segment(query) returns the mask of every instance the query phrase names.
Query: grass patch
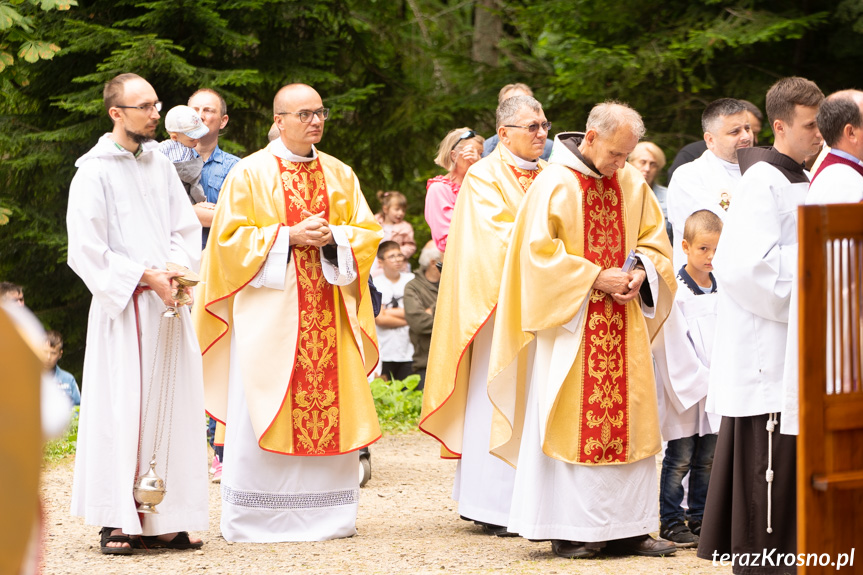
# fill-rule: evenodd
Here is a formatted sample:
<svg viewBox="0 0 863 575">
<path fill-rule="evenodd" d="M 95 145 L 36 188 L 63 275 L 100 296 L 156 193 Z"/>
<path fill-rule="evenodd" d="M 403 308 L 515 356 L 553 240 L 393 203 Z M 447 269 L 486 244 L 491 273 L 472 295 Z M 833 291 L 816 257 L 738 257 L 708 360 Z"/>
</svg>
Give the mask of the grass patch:
<svg viewBox="0 0 863 575">
<path fill-rule="evenodd" d="M 46 443 L 43 452 L 43 462 L 57 462 L 75 454 L 77 445 L 77 439 L 79 412 L 79 407 L 75 406 L 70 424 L 63 437 Z"/>
<path fill-rule="evenodd" d="M 393 380 L 388 382 L 380 378 L 374 379 L 370 384 L 375 406 L 381 427 L 383 432 L 405 432 L 417 430 L 422 404 L 422 391 L 416 390 L 420 380 L 419 375 L 412 375 L 402 380 Z"/>
</svg>

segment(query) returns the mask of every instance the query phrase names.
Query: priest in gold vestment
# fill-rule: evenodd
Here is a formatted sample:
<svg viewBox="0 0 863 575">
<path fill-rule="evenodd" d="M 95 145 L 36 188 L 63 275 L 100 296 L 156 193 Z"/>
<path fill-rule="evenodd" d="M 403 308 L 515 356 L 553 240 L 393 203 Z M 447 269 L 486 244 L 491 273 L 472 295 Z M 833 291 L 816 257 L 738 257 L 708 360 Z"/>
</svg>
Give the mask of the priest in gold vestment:
<svg viewBox="0 0 863 575">
<path fill-rule="evenodd" d="M 487 533 L 506 537 L 514 476 L 513 468 L 489 454 L 489 438 L 492 410 L 487 393 L 487 374 L 501 270 L 516 212 L 528 188 L 546 163 L 540 159 L 550 127 L 539 102 L 530 96 L 522 95 L 504 100 L 497 109 L 497 127 L 500 143 L 489 155 L 471 166 L 462 184 L 455 207 L 443 267 L 429 356 L 420 428 L 440 441 L 443 457 L 459 458 L 452 497 L 459 502 L 459 513 L 462 518 L 475 521 Z"/>
<path fill-rule="evenodd" d="M 600 552 L 646 555 L 673 554 L 675 545 L 648 537 L 658 526 L 658 490 L 655 457 L 661 446 L 650 342 L 670 310 L 676 288 L 669 243 L 660 206 L 639 171 L 624 161 L 645 131 L 640 115 L 626 105 L 611 102 L 597 105 L 589 115 L 586 133 L 563 133 L 556 136 L 549 165 L 536 179 L 518 213 L 504 267 L 489 372 L 489 396 L 495 407 L 490 450 L 517 468 L 508 529 L 532 540 L 551 540 L 554 553 L 566 557 L 588 557 Z M 522 360 L 533 346 L 535 354 L 530 366 Z M 634 255 L 632 271 L 623 271 L 630 254 Z"/>
<path fill-rule="evenodd" d="M 354 535 L 359 494 L 357 450 L 379 439 L 380 431 L 367 377 L 378 359 L 374 321 L 367 289 L 368 274 L 382 235 L 351 168 L 316 149 L 329 113 L 317 92 L 307 85 L 295 84 L 282 87 L 274 100 L 274 117 L 281 137 L 235 165 L 222 188 L 202 266 L 203 283 L 197 288 L 194 318 L 203 354 L 206 410 L 226 425 L 222 485 L 221 533 L 229 541 L 260 542 L 323 540 Z"/>
</svg>

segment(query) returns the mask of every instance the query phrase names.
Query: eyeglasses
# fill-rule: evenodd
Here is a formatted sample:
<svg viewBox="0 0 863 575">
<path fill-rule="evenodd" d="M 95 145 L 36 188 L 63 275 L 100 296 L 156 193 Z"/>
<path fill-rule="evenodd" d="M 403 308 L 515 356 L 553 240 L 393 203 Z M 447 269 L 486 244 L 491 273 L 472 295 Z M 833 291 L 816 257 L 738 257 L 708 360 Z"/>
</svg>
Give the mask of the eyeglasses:
<svg viewBox="0 0 863 575">
<path fill-rule="evenodd" d="M 468 130 L 461 134 L 452 147 L 450 151 L 452 151 L 464 140 L 470 139 L 476 136 L 476 133 L 472 130 Z"/>
<path fill-rule="evenodd" d="M 321 108 L 314 111 L 286 112 L 280 112 L 275 115 L 297 115 L 301 123 L 309 123 L 314 115 L 323 121 L 327 120 L 330 112 L 330 108 Z"/>
<path fill-rule="evenodd" d="M 544 122 L 542 123 L 533 123 L 527 126 L 511 125 L 506 125 L 503 127 L 516 128 L 527 129 L 531 133 L 536 133 L 541 126 L 546 132 L 550 131 L 552 124 L 551 122 Z"/>
<path fill-rule="evenodd" d="M 404 258 L 406 257 L 402 254 L 390 254 L 392 255 L 385 256 L 385 258 L 384 259 L 392 261 L 397 261 L 406 259 Z"/>
<path fill-rule="evenodd" d="M 162 108 L 162 101 L 157 101 L 153 103 L 136 106 L 128 106 L 118 105 L 113 107 L 127 109 L 138 109 L 150 113 L 154 109 L 158 112 L 160 112 Z"/>
</svg>

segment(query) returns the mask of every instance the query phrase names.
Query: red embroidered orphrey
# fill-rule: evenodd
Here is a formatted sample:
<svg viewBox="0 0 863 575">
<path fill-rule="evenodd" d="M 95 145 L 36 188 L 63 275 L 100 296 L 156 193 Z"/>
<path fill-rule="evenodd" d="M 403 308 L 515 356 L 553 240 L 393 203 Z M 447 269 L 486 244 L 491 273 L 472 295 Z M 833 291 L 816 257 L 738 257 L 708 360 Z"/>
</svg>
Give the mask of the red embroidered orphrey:
<svg viewBox="0 0 863 575">
<path fill-rule="evenodd" d="M 338 384 L 336 322 L 336 307 L 333 287 L 325 280 L 322 272 L 319 247 L 294 245 L 291 250 L 297 278 L 299 333 L 295 363 L 288 392 L 290 399 L 294 448 L 294 454 L 331 455 L 340 453 L 339 420 L 340 416 Z M 303 210 L 316 214 L 323 212 L 324 219 L 329 219 L 329 200 L 324 176 L 319 160 L 297 163 L 277 158 L 285 200 L 287 225 L 294 225 L 303 220 Z"/>
<path fill-rule="evenodd" d="M 526 193 L 528 189 L 542 169 L 539 165 L 536 170 L 529 170 L 523 169 L 511 164 L 507 164 L 524 192 Z"/>
<path fill-rule="evenodd" d="M 615 302 L 611 296 L 599 290 L 590 290 L 583 340 L 583 384 L 581 402 L 580 442 L 578 462 L 598 464 L 627 462 L 628 450 L 628 388 L 626 364 L 626 306 Z M 604 269 L 620 267 L 626 258 L 622 194 L 616 174 L 609 178 L 591 178 L 573 170 L 583 192 L 584 230 L 584 257 Z"/>
</svg>

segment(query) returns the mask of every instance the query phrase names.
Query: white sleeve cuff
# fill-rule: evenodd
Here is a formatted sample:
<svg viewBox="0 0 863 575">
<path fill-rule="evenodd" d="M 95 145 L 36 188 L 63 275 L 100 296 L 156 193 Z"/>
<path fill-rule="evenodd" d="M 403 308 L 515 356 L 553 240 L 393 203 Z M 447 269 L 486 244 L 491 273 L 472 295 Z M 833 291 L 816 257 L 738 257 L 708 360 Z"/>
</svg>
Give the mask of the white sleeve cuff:
<svg viewBox="0 0 863 575">
<path fill-rule="evenodd" d="M 330 226 L 332 235 L 337 247 L 337 265 L 335 265 L 324 257 L 323 252 L 323 248 L 321 248 L 321 263 L 325 279 L 332 285 L 348 285 L 354 281 L 357 276 L 357 272 L 351 247 L 344 230 L 344 226 Z"/>
<path fill-rule="evenodd" d="M 649 307 L 642 300 L 641 303 L 642 312 L 646 318 L 654 318 L 656 311 L 656 305 L 659 295 L 659 278 L 654 265 L 650 259 L 643 254 L 637 253 L 635 254 L 644 267 L 646 273 L 646 277 L 651 293 L 654 305 Z"/>
<path fill-rule="evenodd" d="M 276 239 L 268 254 L 264 264 L 249 285 L 256 288 L 265 287 L 273 289 L 284 290 L 290 246 L 290 240 L 289 227 L 283 225 L 280 229 Z"/>
</svg>

